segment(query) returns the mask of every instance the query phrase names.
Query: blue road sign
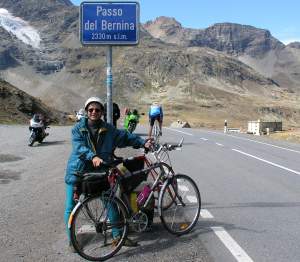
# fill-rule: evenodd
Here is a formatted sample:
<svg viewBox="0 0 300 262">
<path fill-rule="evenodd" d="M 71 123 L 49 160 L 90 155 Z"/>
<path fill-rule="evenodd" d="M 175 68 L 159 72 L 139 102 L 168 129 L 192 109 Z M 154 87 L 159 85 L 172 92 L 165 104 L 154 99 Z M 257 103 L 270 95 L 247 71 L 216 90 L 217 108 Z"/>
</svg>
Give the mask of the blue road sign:
<svg viewBox="0 0 300 262">
<path fill-rule="evenodd" d="M 80 40 L 83 45 L 134 45 L 138 44 L 139 38 L 139 2 L 128 2 L 116 1 L 110 2 L 108 1 L 104 2 L 100 1 L 98 2 L 82 2 L 80 6 Z"/>
</svg>

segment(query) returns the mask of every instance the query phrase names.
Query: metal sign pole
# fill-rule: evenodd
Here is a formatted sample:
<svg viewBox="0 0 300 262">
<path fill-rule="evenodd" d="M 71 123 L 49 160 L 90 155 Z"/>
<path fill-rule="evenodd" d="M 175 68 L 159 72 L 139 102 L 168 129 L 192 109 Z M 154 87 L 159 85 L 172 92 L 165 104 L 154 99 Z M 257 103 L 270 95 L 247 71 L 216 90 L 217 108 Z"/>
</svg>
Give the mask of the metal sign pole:
<svg viewBox="0 0 300 262">
<path fill-rule="evenodd" d="M 107 113 L 107 121 L 109 124 L 113 124 L 113 120 L 112 117 L 113 113 L 112 98 L 112 47 L 113 46 L 109 45 L 107 47 L 107 69 Z"/>
<path fill-rule="evenodd" d="M 113 124 L 112 80 L 112 46 L 115 45 L 119 46 L 122 45 L 137 45 L 139 41 L 139 29 L 140 7 L 139 2 L 126 0 L 114 1 L 109 0 L 107 1 L 83 1 L 80 5 L 80 40 L 83 45 L 107 45 L 107 103 L 107 110 L 106 114 L 108 123 Z"/>
</svg>

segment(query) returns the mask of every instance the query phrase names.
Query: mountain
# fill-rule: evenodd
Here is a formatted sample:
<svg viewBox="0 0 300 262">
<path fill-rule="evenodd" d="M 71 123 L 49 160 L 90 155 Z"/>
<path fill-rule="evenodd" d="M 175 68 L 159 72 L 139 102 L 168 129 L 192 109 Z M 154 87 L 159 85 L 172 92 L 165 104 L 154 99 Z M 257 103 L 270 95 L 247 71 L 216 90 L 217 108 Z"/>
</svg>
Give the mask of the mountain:
<svg viewBox="0 0 300 262">
<path fill-rule="evenodd" d="M 29 95 L 15 87 L 4 81 L 0 79 L 0 123 L 20 123 L 22 124 L 27 123 L 34 113 L 41 113 L 49 118 L 51 123 L 64 123 L 67 121 L 65 113 L 59 111 L 54 109 L 47 106 L 39 100 Z"/>
<path fill-rule="evenodd" d="M 263 29 L 259 29 L 252 26 L 229 23 L 217 23 L 205 29 L 188 29 L 181 26 L 174 18 L 162 17 L 158 17 L 156 20 L 147 22 L 144 27 L 152 36 L 160 39 L 165 42 L 187 47 L 195 46 L 200 47 L 206 47 L 230 54 L 251 67 L 259 73 L 268 78 L 271 78 L 282 87 L 299 92 L 300 87 L 299 69 L 300 63 L 299 56 L 299 52 L 293 49 L 299 49 L 299 43 L 292 43 L 286 46 L 271 35 L 270 31 Z"/>
<path fill-rule="evenodd" d="M 188 29 L 172 18 L 160 17 L 141 26 L 140 45 L 131 47 L 113 47 L 113 98 L 122 106 L 138 107 L 141 111 L 146 111 L 149 104 L 154 100 L 159 100 L 164 105 L 167 122 L 183 118 L 195 126 L 204 125 L 222 125 L 225 118 L 239 125 L 248 120 L 262 117 L 267 119 L 286 120 L 289 126 L 297 126 L 299 118 L 299 87 L 297 87 L 299 65 L 297 45 L 285 46 L 271 35 L 269 31 L 248 26 L 228 23 L 219 23 L 205 29 Z M 88 96 L 95 95 L 106 97 L 106 46 L 82 47 L 78 38 L 78 9 L 68 1 L 42 0 L 16 0 L 8 1 L 0 0 L 0 68 L 1 77 L 10 83 L 31 95 L 42 99 L 45 103 L 63 111 L 71 111 L 79 109 Z"/>
<path fill-rule="evenodd" d="M 171 43 L 182 46 L 188 46 L 207 47 L 233 55 L 246 54 L 255 57 L 260 56 L 271 50 L 284 48 L 284 44 L 274 38 L 268 30 L 260 29 L 250 26 L 231 23 L 217 23 L 205 29 L 190 29 L 182 27 L 174 18 L 163 17 L 159 17 L 153 21 L 148 21 L 145 25 L 145 29 L 154 37 L 158 38 L 167 43 Z"/>
</svg>

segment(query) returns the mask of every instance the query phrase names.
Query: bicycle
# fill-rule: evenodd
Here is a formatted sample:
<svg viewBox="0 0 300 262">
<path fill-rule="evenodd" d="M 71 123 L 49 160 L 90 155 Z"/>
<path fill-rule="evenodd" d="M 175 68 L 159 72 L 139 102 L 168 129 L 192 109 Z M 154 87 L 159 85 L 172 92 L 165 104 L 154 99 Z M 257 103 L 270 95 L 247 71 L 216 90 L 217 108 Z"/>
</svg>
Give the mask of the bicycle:
<svg viewBox="0 0 300 262">
<path fill-rule="evenodd" d="M 159 144 L 160 134 L 161 131 L 160 128 L 158 120 L 155 120 L 154 123 L 152 132 L 154 141 L 154 144 Z"/>
<path fill-rule="evenodd" d="M 71 231 L 71 240 L 74 247 L 78 254 L 86 259 L 93 261 L 103 261 L 110 258 L 120 250 L 128 233 L 129 225 L 137 232 L 141 232 L 145 231 L 148 221 L 145 211 L 153 199 L 155 192 L 158 192 L 158 203 L 157 207 L 160 218 L 163 225 L 170 233 L 178 235 L 186 234 L 192 230 L 198 221 L 201 207 L 201 200 L 200 193 L 196 184 L 190 177 L 180 174 L 175 174 L 171 166 L 161 161 L 150 162 L 145 155 L 124 159 L 117 159 L 109 163 L 104 164 L 110 168 L 108 177 L 106 173 L 90 173 L 83 178 L 82 188 L 82 192 L 77 203 L 70 216 L 69 223 L 69 228 Z M 144 168 L 132 172 L 132 176 L 141 176 L 145 177 L 154 172 L 155 181 L 151 186 L 149 193 L 137 212 L 133 211 L 120 191 L 124 183 L 123 174 L 117 166 L 118 164 L 137 160 L 147 164 Z M 116 242 L 112 236 L 117 230 L 119 233 L 119 238 Z M 88 183 L 92 185 L 98 184 L 99 189 L 89 189 Z M 113 217 L 112 212 L 117 212 L 117 217 Z M 98 181 L 95 177 L 99 177 Z"/>
</svg>

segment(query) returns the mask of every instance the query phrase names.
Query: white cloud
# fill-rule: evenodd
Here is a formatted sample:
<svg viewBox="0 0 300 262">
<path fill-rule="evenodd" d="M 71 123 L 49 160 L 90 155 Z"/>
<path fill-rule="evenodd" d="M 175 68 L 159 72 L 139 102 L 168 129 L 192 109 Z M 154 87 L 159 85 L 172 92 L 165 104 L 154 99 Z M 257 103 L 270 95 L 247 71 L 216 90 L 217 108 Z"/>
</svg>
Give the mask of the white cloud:
<svg viewBox="0 0 300 262">
<path fill-rule="evenodd" d="M 19 39 L 25 43 L 35 48 L 39 48 L 41 40 L 40 36 L 38 32 L 35 28 L 31 26 L 25 21 L 18 17 L 16 17 L 9 13 L 9 11 L 5 9 L 1 8 L 0 9 L 0 26 L 4 28 L 7 31 L 13 34 Z"/>
</svg>

